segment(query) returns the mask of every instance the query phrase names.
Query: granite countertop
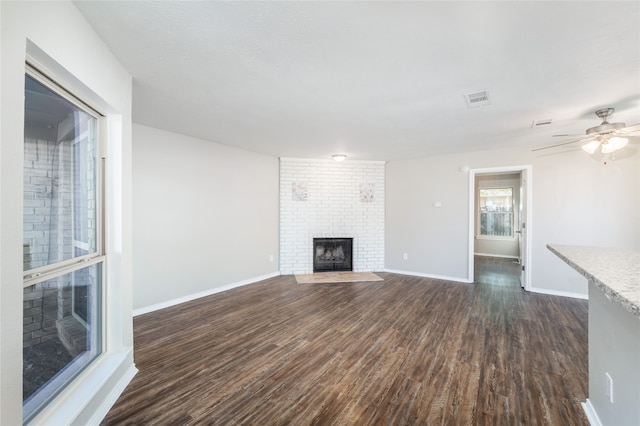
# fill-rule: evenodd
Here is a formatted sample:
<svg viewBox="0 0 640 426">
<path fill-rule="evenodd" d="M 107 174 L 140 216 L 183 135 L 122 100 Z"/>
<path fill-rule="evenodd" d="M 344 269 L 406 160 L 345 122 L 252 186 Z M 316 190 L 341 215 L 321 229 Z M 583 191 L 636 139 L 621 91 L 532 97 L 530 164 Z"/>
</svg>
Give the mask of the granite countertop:
<svg viewBox="0 0 640 426">
<path fill-rule="evenodd" d="M 571 246 L 553 244 L 546 247 L 585 277 L 591 281 L 609 297 L 640 319 L 640 252 L 616 249 L 593 247 Z"/>
</svg>

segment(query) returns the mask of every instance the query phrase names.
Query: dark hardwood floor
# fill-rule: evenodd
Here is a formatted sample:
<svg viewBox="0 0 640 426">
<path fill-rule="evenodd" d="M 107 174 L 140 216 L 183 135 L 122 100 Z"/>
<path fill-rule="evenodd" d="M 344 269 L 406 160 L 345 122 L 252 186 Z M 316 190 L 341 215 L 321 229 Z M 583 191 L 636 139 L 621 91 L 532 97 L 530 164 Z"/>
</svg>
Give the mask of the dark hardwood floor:
<svg viewBox="0 0 640 426">
<path fill-rule="evenodd" d="M 580 403 L 586 399 L 588 383 L 587 348 L 587 301 L 523 292 L 518 283 L 518 266 L 507 260 L 485 258 L 477 261 L 475 285 L 380 272 L 386 281 L 330 284 L 296 284 L 293 276 L 278 277 L 137 317 L 134 322 L 136 364 L 140 371 L 103 421 L 103 425 L 184 425 L 209 424 L 296 425 L 318 424 L 353 425 L 485 424 L 490 425 L 588 425 Z"/>
</svg>

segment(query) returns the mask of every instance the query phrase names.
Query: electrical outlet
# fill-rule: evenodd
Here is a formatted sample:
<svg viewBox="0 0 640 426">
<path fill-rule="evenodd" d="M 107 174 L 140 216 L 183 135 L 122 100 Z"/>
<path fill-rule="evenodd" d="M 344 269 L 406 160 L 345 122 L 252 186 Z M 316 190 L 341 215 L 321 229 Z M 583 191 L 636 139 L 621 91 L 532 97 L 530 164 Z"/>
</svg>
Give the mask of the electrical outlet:
<svg viewBox="0 0 640 426">
<path fill-rule="evenodd" d="M 606 377 L 606 394 L 609 399 L 610 403 L 614 402 L 613 381 L 612 377 L 608 374 L 610 373 L 605 373 Z"/>
<path fill-rule="evenodd" d="M 403 260 L 408 260 L 408 255 L 409 254 L 405 253 L 403 255 Z"/>
</svg>

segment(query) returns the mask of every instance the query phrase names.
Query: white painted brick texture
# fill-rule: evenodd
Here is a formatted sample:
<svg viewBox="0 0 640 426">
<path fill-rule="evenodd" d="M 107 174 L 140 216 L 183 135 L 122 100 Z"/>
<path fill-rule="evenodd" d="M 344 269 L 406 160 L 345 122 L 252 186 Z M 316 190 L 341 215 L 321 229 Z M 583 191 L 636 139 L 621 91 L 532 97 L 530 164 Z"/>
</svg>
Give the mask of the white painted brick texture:
<svg viewBox="0 0 640 426">
<path fill-rule="evenodd" d="M 331 160 L 290 159 L 284 157 L 280 162 L 280 273 L 285 274 L 298 274 L 313 272 L 312 243 L 314 237 L 350 237 L 354 238 L 353 251 L 353 271 L 379 271 L 384 269 L 384 226 L 385 162 L 354 161 L 336 162 Z M 293 189 L 294 183 L 306 188 L 306 197 L 295 197 Z M 372 201 L 361 201 L 361 192 L 371 188 L 373 195 Z"/>
</svg>

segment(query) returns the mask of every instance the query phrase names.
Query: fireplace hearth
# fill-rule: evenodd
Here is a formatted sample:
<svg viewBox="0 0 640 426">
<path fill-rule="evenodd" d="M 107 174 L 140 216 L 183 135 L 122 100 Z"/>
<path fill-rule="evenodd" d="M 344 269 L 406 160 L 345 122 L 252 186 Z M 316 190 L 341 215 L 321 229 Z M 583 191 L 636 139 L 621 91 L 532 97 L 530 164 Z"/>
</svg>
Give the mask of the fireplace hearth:
<svg viewBox="0 0 640 426">
<path fill-rule="evenodd" d="M 353 238 L 313 238 L 313 272 L 344 271 L 352 271 L 352 254 Z"/>
</svg>

